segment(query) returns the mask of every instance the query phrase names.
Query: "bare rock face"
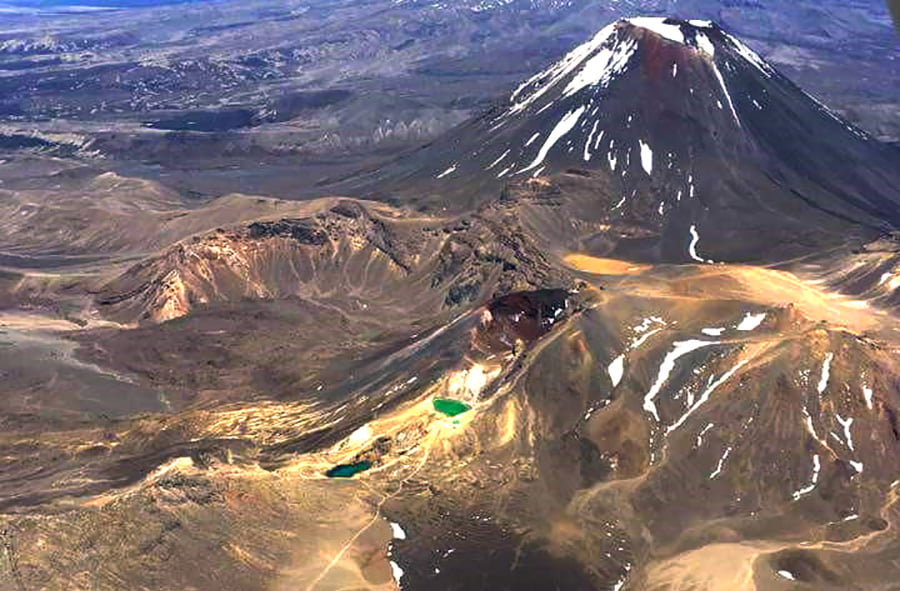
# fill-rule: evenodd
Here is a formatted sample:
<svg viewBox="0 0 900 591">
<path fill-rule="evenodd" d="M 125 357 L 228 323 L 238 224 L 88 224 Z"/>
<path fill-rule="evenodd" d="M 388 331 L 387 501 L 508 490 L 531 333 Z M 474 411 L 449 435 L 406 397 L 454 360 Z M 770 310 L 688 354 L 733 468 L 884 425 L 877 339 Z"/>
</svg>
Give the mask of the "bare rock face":
<svg viewBox="0 0 900 591">
<path fill-rule="evenodd" d="M 413 295 L 412 308 L 444 295 L 440 305 L 447 308 L 473 302 L 493 293 L 563 282 L 565 274 L 553 270 L 522 229 L 515 216 L 501 207 L 492 207 L 472 215 L 443 221 L 412 217 L 380 207 L 380 211 L 371 211 L 356 201 L 346 199 L 305 219 L 284 218 L 201 234 L 174 245 L 159 255 L 136 265 L 103 287 L 96 301 L 105 315 L 122 320 L 160 322 L 183 316 L 199 305 L 245 298 L 274 299 L 295 296 L 311 299 L 357 295 L 367 300 L 378 294 L 385 300 L 400 300 Z"/>
</svg>

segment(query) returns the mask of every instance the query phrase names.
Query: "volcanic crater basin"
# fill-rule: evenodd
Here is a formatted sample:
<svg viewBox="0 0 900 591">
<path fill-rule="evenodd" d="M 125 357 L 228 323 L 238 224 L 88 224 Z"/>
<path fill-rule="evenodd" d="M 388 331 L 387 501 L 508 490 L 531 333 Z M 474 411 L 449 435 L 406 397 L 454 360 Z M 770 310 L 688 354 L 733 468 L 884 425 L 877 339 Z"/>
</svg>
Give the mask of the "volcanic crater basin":
<svg viewBox="0 0 900 591">
<path fill-rule="evenodd" d="M 896 320 L 788 273 L 738 265 L 646 266 L 636 275 L 625 261 L 594 260 L 582 254 L 565 257 L 581 286 L 553 297 L 538 291 L 512 294 L 469 308 L 448 329 L 411 334 L 397 343 L 371 342 L 391 353 L 368 355 L 361 365 L 339 349 L 326 354 L 360 374 L 381 376 L 366 391 L 338 392 L 332 379 L 311 379 L 304 395 L 184 408 L 175 414 L 58 424 L 33 440 L 34 424 L 21 414 L 3 437 L 8 474 L 28 475 L 15 490 L 6 483 L 5 530 L 18 559 L 20 580 L 52 589 L 72 588 L 59 574 L 96 560 L 108 565 L 86 579 L 93 588 L 112 588 L 123 579 L 146 585 L 149 575 L 166 587 L 199 586 L 226 575 L 240 589 L 424 587 L 461 590 L 482 583 L 514 589 L 563 580 L 577 589 L 604 589 L 622 583 L 638 588 L 763 588 L 794 579 L 834 587 L 887 577 L 856 565 L 892 556 L 896 425 Z M 187 566 L 198 539 L 217 541 L 215 572 Z M 195 315 L 142 329 L 144 346 L 179 323 L 211 321 Z M 437 400 L 461 401 L 469 409 L 450 420 L 434 407 Z M 333 319 L 314 315 L 293 320 L 306 332 Z M 68 547 L 73 566 L 59 566 L 53 548 Z M 30 472 L 33 465 L 45 466 L 40 481 Z M 437 366 L 434 355 L 458 351 Z M 190 359 L 198 350 L 185 347 L 178 352 Z M 256 338 L 272 339 L 271 328 Z"/>
</svg>

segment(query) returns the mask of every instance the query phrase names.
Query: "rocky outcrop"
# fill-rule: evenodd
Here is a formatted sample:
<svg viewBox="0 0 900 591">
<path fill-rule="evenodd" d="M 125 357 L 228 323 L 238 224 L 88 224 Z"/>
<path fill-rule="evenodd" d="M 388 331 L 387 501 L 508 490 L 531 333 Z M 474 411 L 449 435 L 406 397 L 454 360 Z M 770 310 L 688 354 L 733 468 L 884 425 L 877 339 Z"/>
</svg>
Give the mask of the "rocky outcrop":
<svg viewBox="0 0 900 591">
<path fill-rule="evenodd" d="M 105 285 L 94 300 L 104 315 L 128 322 L 162 322 L 183 316 L 197 307 L 244 299 L 274 299 L 292 296 L 321 299 L 337 294 L 350 295 L 372 304 L 401 305 L 405 308 L 436 305 L 448 309 L 512 290 L 564 285 L 569 281 L 565 273 L 553 268 L 520 224 L 515 210 L 498 204 L 465 217 L 448 219 L 415 218 L 384 207 L 375 209 L 349 199 L 336 202 L 323 200 L 321 210 L 306 218 L 286 218 L 215 230 L 183 241 L 155 256 L 139 263 Z"/>
</svg>

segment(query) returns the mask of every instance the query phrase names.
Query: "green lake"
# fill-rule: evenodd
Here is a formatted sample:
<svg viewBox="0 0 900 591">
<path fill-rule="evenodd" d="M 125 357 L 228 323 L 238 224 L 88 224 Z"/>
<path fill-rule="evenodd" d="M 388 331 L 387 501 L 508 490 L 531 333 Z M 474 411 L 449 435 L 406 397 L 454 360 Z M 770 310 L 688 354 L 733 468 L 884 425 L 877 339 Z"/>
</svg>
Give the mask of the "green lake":
<svg viewBox="0 0 900 591">
<path fill-rule="evenodd" d="M 368 461 L 362 461 L 354 463 L 337 465 L 326 472 L 325 475 L 330 478 L 349 478 L 360 472 L 368 470 L 373 465 Z"/>
<path fill-rule="evenodd" d="M 470 407 L 462 402 L 450 399 L 436 398 L 433 402 L 433 406 L 435 410 L 449 417 L 454 417 L 470 410 Z"/>
</svg>

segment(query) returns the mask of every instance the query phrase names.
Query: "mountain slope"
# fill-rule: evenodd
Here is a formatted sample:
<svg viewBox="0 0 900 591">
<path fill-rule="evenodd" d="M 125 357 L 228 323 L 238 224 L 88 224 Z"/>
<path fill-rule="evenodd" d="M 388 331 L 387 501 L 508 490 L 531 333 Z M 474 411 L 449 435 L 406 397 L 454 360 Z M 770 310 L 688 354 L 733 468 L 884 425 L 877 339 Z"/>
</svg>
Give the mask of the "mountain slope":
<svg viewBox="0 0 900 591">
<path fill-rule="evenodd" d="M 384 173 L 380 182 L 423 194 L 422 206 L 472 209 L 429 214 L 343 196 L 295 204 L 237 196 L 192 209 L 174 195 L 121 177 L 78 173 L 85 189 L 71 198 L 32 190 L 9 204 L 10 246 L 47 256 L 63 246 L 103 256 L 107 264 L 11 273 L 0 287 L 40 279 L 42 301 L 0 313 L 0 420 L 0 546 L 0 589 L 219 589 L 239 591 L 545 591 L 745 591 L 891 589 L 900 575 L 898 471 L 900 467 L 900 319 L 888 307 L 899 305 L 900 245 L 897 233 L 846 249 L 894 225 L 890 154 L 834 118 L 711 24 L 635 19 L 614 24 L 561 63 L 527 81 L 498 109 Z M 786 268 L 709 261 L 729 257 L 780 258 L 806 253 Z M 845 178 L 824 155 L 864 157 Z M 599 252 L 681 263 L 669 265 L 599 256 Z M 126 215 L 142 224 L 131 231 L 118 222 Z"/>
<path fill-rule="evenodd" d="M 348 300 L 272 318 L 273 307 L 228 308 L 134 330 L 86 331 L 77 336 L 100 366 L 126 369 L 170 398 L 178 378 L 189 379 L 201 402 L 172 400 L 177 413 L 65 423 L 23 445 L 35 428 L 27 414 L 16 415 L 0 439 L 6 458 L 2 509 L 23 564 L 23 588 L 75 589 L 60 573 L 79 572 L 81 587 L 112 590 L 151 579 L 150 589 L 202 587 L 226 578 L 235 590 L 283 589 L 522 590 L 553 588 L 560 582 L 575 590 L 772 590 L 804 586 L 817 589 L 887 588 L 896 578 L 896 479 L 900 436 L 895 346 L 898 323 L 783 273 L 740 265 L 633 266 L 584 256 L 568 260 L 584 281 L 580 290 L 536 290 L 514 293 L 460 309 L 451 321 L 438 312 L 410 322 L 391 317 L 382 292 L 353 294 L 371 308 L 368 315 Z M 279 363 L 272 367 L 252 364 L 254 397 L 226 400 L 235 372 L 248 370 L 247 357 L 260 342 Z M 360 464 L 368 469 L 352 478 L 326 478 L 331 468 Z M 434 403 L 445 398 L 466 404 L 463 414 L 446 417 Z M 395 300 L 424 304 L 422 295 L 397 292 Z M 303 379 L 279 384 L 277 378 L 296 367 Z M 69 562 L 60 568 L 55 556 L 67 547 Z M 363 351 L 346 350 L 349 338 Z M 197 568 L 200 550 L 208 562 Z"/>
<path fill-rule="evenodd" d="M 745 45 L 710 22 L 639 18 L 621 20 L 608 26 L 556 64 L 522 83 L 502 104 L 410 156 L 348 183 L 383 197 L 403 198 L 424 207 L 458 209 L 497 195 L 504 185 L 534 176 L 573 172 L 599 179 L 597 188 L 573 199 L 583 211 L 612 214 L 612 220 L 637 217 L 653 239 L 619 240 L 611 252 L 633 258 L 672 262 L 782 260 L 820 248 L 874 237 L 900 225 L 900 152 L 874 140 L 835 115 L 774 70 Z"/>
<path fill-rule="evenodd" d="M 102 287 L 96 301 L 102 315 L 124 322 L 162 322 L 183 316 L 206 305 L 250 299 L 265 300 L 300 297 L 337 307 L 355 309 L 363 301 L 383 318 L 396 317 L 397 322 L 514 290 L 566 284 L 566 273 L 552 268 L 532 238 L 525 232 L 514 212 L 501 206 L 487 207 L 477 215 L 454 218 L 421 217 L 373 203 L 368 204 L 348 199 L 324 199 L 307 202 L 308 216 L 259 221 L 245 225 L 198 234 L 176 244 L 126 270 Z"/>
</svg>

